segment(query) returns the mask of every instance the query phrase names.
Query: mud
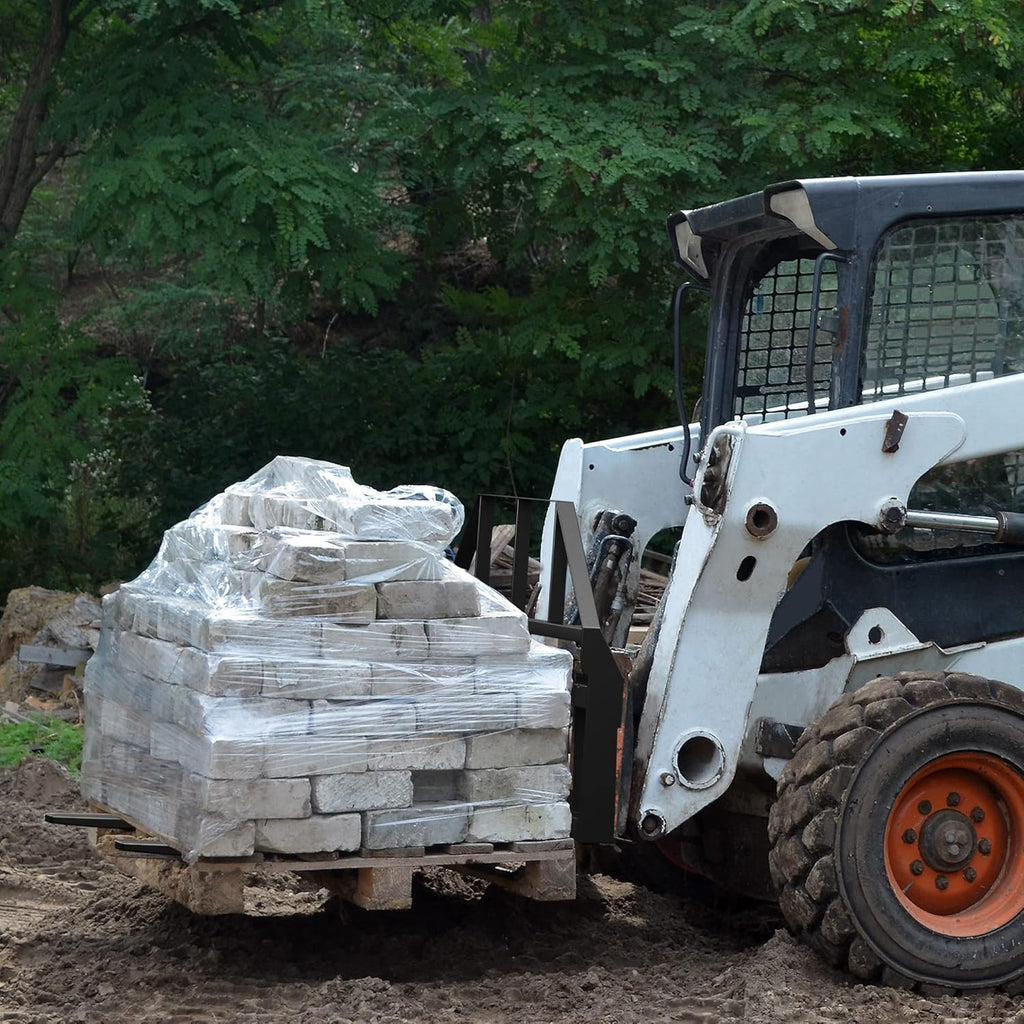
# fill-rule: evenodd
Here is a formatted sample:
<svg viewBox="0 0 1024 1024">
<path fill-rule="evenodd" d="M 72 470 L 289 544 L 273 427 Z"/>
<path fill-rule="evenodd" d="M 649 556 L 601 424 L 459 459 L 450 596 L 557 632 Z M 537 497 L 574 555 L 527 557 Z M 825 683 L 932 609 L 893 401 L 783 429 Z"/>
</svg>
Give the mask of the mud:
<svg viewBox="0 0 1024 1024">
<path fill-rule="evenodd" d="M 307 891 L 284 881 L 257 880 L 247 892 L 248 915 L 217 918 L 196 917 L 96 858 L 79 831 L 44 825 L 43 810 L 81 807 L 73 782 L 48 762 L 32 761 L 0 774 L 0 1020 L 7 1022 L 132 1022 L 242 1022 L 398 1024 L 402 1022 L 587 1022 L 663 1021 L 744 1022 L 1024 1022 L 1017 1000 L 997 995 L 935 998 L 854 984 L 790 939 L 773 909 L 757 905 L 715 906 L 660 894 L 601 874 L 581 880 L 579 898 L 572 904 L 531 903 L 441 870 L 418 883 L 413 911 L 372 914 L 341 905 L 324 890 Z"/>
</svg>

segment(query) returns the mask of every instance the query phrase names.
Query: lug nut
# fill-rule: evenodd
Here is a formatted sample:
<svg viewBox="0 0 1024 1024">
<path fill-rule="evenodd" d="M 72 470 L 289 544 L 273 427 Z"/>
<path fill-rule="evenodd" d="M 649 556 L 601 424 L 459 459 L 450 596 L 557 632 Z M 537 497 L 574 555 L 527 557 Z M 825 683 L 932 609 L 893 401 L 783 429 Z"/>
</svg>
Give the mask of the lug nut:
<svg viewBox="0 0 1024 1024">
<path fill-rule="evenodd" d="M 917 876 L 921 875 L 924 870 L 924 864 L 919 860 L 913 860 L 910 865 L 910 869 L 911 873 Z"/>
<path fill-rule="evenodd" d="M 944 835 L 944 841 L 948 844 L 954 844 L 957 840 L 957 836 L 954 830 L 948 830 Z"/>
<path fill-rule="evenodd" d="M 924 800 L 918 803 L 917 810 L 922 815 L 926 815 L 930 814 L 932 810 L 932 806 L 931 802 L 927 800 Z"/>
<path fill-rule="evenodd" d="M 936 877 L 935 884 L 936 888 L 940 890 L 944 890 L 948 888 L 949 884 L 948 878 L 944 875 L 939 875 Z"/>
<path fill-rule="evenodd" d="M 992 849 L 992 845 L 990 840 L 983 838 L 978 842 L 978 849 L 981 854 L 986 856 L 990 854 Z"/>
<path fill-rule="evenodd" d="M 981 823 L 985 818 L 985 811 L 979 806 L 977 806 L 972 809 L 970 816 L 975 823 Z"/>
<path fill-rule="evenodd" d="M 665 772 L 660 775 L 660 780 L 663 786 L 669 787 L 675 784 L 675 778 L 673 774 L 669 772 Z"/>
<path fill-rule="evenodd" d="M 916 831 L 912 828 L 907 828 L 903 834 L 902 838 L 905 843 L 912 844 L 916 841 L 917 836 Z"/>
<path fill-rule="evenodd" d="M 963 871 L 963 876 L 966 881 L 970 883 L 974 882 L 976 880 L 977 874 L 976 870 L 972 867 L 968 867 Z"/>
<path fill-rule="evenodd" d="M 954 791 L 948 794 L 946 800 L 947 805 L 951 807 L 955 807 L 959 805 L 961 801 L 961 795 Z"/>
</svg>

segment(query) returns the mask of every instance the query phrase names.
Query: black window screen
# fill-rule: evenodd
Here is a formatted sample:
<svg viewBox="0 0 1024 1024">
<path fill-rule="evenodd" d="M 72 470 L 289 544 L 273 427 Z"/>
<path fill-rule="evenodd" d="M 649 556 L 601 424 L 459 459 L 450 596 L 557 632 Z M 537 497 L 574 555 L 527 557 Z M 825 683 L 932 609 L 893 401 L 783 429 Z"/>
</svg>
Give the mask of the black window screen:
<svg viewBox="0 0 1024 1024">
<path fill-rule="evenodd" d="M 811 259 L 782 261 L 760 280 L 742 317 L 734 414 L 774 419 L 806 414 L 806 361 L 815 260 Z M 814 362 L 814 389 L 816 397 L 827 399 L 831 372 L 832 337 L 822 325 L 818 332 Z M 836 273 L 834 265 L 825 264 L 822 271 L 818 310 L 830 313 L 836 302 Z"/>
<path fill-rule="evenodd" d="M 862 398 L 867 400 L 959 384 L 1024 371 L 1024 218 L 1015 215 L 913 221 L 893 229 L 883 238 L 876 257 L 862 376 Z M 909 508 L 987 516 L 997 511 L 1024 511 L 1024 451 L 1009 452 L 933 468 L 915 484 L 908 501 Z M 948 530 L 904 529 L 891 538 L 873 534 L 858 541 L 868 555 L 883 561 L 911 561 L 926 558 L 946 558 L 1001 550 L 986 535 Z"/>
<path fill-rule="evenodd" d="M 867 400 L 958 384 L 1024 370 L 1024 217 L 998 216 L 913 221 L 897 227 L 884 236 L 876 256 L 862 375 L 861 397 Z"/>
</svg>

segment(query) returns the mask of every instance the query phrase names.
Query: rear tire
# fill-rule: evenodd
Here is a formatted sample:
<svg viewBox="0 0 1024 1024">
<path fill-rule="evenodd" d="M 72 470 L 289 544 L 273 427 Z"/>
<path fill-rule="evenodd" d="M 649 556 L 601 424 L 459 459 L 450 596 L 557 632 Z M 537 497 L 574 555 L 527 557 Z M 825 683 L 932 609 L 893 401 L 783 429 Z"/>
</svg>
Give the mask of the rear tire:
<svg viewBox="0 0 1024 1024">
<path fill-rule="evenodd" d="M 1011 686 L 969 675 L 914 672 L 877 680 L 839 700 L 818 722 L 805 731 L 779 782 L 778 797 L 769 817 L 770 868 L 784 917 L 792 930 L 833 964 L 844 966 L 860 979 L 928 990 L 1024 989 L 1024 694 Z"/>
</svg>

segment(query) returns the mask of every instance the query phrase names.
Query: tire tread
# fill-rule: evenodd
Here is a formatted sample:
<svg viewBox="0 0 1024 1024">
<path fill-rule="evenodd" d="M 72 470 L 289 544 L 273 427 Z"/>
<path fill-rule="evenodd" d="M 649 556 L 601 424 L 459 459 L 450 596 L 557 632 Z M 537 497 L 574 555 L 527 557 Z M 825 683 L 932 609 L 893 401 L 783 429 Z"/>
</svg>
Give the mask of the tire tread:
<svg viewBox="0 0 1024 1024">
<path fill-rule="evenodd" d="M 779 798 L 769 814 L 769 832 L 772 848 L 769 861 L 782 912 L 791 931 L 834 965 L 843 965 L 858 979 L 907 989 L 957 991 L 955 987 L 919 982 L 880 960 L 853 920 L 840 893 L 835 864 L 835 844 L 840 808 L 854 778 L 855 770 L 887 729 L 920 709 L 952 701 L 979 700 L 1000 704 L 1024 714 L 1024 692 L 1006 684 L 967 674 L 911 670 L 873 680 L 855 692 L 844 694 L 817 722 L 805 729 L 792 760 L 786 766 L 779 781 Z M 1000 987 L 1006 992 L 1024 991 L 1024 981 L 1020 975 Z"/>
</svg>

